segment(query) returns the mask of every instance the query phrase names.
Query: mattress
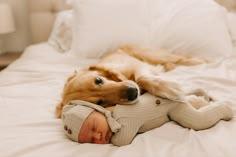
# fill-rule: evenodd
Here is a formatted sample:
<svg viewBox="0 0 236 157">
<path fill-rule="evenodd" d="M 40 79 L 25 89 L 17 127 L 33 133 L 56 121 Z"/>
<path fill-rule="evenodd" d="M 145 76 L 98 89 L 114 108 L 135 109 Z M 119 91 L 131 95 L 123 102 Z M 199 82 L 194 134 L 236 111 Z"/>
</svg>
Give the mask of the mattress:
<svg viewBox="0 0 236 157">
<path fill-rule="evenodd" d="M 186 90 L 189 88 L 204 88 L 214 99 L 225 101 L 233 108 L 234 118 L 230 121 L 221 121 L 213 127 L 209 129 L 201 131 L 196 131 L 184 128 L 173 122 L 169 122 L 160 127 L 137 136 L 130 145 L 119 147 L 114 146 L 110 144 L 101 145 L 97 144 L 80 144 L 73 142 L 67 138 L 63 131 L 62 120 L 55 117 L 55 108 L 60 99 L 62 89 L 66 79 L 74 70 L 82 68 L 97 62 L 97 59 L 86 59 L 80 60 L 69 53 L 59 53 L 47 43 L 33 45 L 27 48 L 21 58 L 16 61 L 0 73 L 0 117 L 1 121 L 0 130 L 0 157 L 30 157 L 53 156 L 62 157 L 69 156 L 92 157 L 121 157 L 119 156 L 152 157 L 162 156 L 169 157 L 200 157 L 212 156 L 217 157 L 236 157 L 236 121 L 235 117 L 236 111 L 236 52 L 230 56 L 213 63 L 200 65 L 192 67 L 179 67 L 169 73 L 165 73 L 163 77 L 170 77 L 177 80 Z"/>
</svg>

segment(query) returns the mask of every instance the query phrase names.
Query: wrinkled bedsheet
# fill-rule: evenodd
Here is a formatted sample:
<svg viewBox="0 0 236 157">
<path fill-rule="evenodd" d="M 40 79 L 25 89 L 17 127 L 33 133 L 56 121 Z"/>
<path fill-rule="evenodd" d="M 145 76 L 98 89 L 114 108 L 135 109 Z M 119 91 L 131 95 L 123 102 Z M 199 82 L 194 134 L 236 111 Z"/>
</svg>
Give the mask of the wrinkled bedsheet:
<svg viewBox="0 0 236 157">
<path fill-rule="evenodd" d="M 119 157 L 123 156 L 148 157 L 219 157 L 236 157 L 236 120 L 235 116 L 236 112 L 236 52 L 230 56 L 221 59 L 217 62 L 190 67 L 179 67 L 168 73 L 163 74 L 163 77 L 177 81 L 183 86 L 184 90 L 188 90 L 194 88 L 202 88 L 208 92 L 212 97 L 218 100 L 226 101 L 234 109 L 234 118 L 230 121 L 221 121 L 216 125 L 209 129 L 201 131 L 195 131 L 184 128 L 173 122 L 169 122 L 160 127 L 148 132 L 138 135 L 130 145 L 121 147 L 112 146 L 111 144 L 102 145 L 92 144 L 80 144 L 70 141 L 64 134 L 61 120 L 55 118 L 55 108 L 60 99 L 60 97 L 65 80 L 73 71 L 97 62 L 97 60 L 87 59 L 79 59 L 67 53 L 62 54 L 57 52 L 46 43 L 34 45 L 27 48 L 23 56 L 0 73 L 0 157 L 37 157 L 48 156 L 67 157 L 71 156 L 90 157 Z"/>
</svg>

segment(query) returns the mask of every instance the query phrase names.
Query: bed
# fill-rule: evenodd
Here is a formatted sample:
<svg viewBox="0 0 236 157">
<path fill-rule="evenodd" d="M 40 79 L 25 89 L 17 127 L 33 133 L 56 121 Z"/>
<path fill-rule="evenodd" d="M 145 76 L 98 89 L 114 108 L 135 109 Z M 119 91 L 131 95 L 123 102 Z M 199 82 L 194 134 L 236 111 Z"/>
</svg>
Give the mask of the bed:
<svg viewBox="0 0 236 157">
<path fill-rule="evenodd" d="M 67 156 L 94 157 L 116 157 L 121 156 L 152 157 L 157 156 L 174 157 L 206 157 L 210 156 L 219 157 L 236 157 L 236 150 L 236 93 L 236 35 L 235 14 L 228 12 L 211 0 L 155 0 L 125 1 L 105 0 L 101 1 L 91 0 L 69 1 L 70 5 L 66 4 L 63 0 L 39 0 L 29 0 L 33 44 L 26 48 L 22 56 L 0 73 L 0 117 L 1 121 L 0 130 L 0 157 L 25 157 L 52 156 L 63 157 Z M 124 43 L 137 44 L 143 44 L 143 46 L 162 47 L 173 53 L 190 52 L 194 55 L 207 57 L 214 59 L 211 63 L 190 67 L 179 67 L 170 72 L 161 74 L 167 78 L 171 78 L 177 81 L 187 90 L 191 88 L 204 88 L 213 98 L 225 101 L 233 108 L 234 118 L 230 121 L 221 121 L 212 128 L 201 131 L 190 130 L 182 127 L 173 122 L 169 122 L 154 130 L 138 135 L 130 145 L 119 147 L 108 144 L 104 145 L 90 144 L 80 144 L 70 141 L 64 133 L 61 119 L 55 118 L 55 108 L 61 97 L 61 93 L 66 79 L 75 69 L 79 69 L 95 63 L 100 59 L 101 52 L 105 52 L 120 44 Z M 150 16 L 158 21 L 153 20 L 150 26 Z M 41 22 L 45 23 L 42 27 L 38 27 Z M 108 17 L 110 11 L 114 15 Z M 127 14 L 125 19 L 119 18 Z M 157 11 L 154 6 L 161 8 Z M 197 14 L 190 14 L 196 10 Z M 71 19 L 66 22 L 65 17 Z M 185 21 L 184 27 L 180 25 Z M 190 41 L 189 37 L 195 37 Z M 156 26 L 160 29 L 155 30 Z M 188 9 L 191 5 L 193 8 Z"/>
</svg>

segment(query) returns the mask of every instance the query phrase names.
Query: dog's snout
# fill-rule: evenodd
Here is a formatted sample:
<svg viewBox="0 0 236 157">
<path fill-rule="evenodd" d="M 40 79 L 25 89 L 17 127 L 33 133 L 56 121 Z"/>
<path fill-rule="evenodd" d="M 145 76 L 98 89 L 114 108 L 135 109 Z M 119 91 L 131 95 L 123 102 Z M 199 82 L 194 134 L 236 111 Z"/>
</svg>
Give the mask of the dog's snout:
<svg viewBox="0 0 236 157">
<path fill-rule="evenodd" d="M 138 89 L 134 87 L 128 87 L 126 91 L 127 93 L 127 98 L 129 101 L 133 101 L 134 100 L 138 97 Z"/>
</svg>

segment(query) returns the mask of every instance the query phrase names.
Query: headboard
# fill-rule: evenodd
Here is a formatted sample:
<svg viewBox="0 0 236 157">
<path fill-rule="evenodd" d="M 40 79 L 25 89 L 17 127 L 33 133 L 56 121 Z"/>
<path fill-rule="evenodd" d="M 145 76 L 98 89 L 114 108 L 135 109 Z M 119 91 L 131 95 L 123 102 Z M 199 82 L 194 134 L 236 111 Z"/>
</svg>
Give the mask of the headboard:
<svg viewBox="0 0 236 157">
<path fill-rule="evenodd" d="M 32 43 L 37 43 L 42 42 L 47 40 L 49 36 L 52 29 L 56 13 L 62 10 L 70 9 L 71 7 L 65 3 L 66 0 L 29 0 L 30 27 L 31 31 Z"/>
</svg>

